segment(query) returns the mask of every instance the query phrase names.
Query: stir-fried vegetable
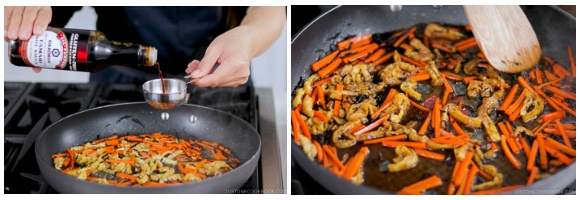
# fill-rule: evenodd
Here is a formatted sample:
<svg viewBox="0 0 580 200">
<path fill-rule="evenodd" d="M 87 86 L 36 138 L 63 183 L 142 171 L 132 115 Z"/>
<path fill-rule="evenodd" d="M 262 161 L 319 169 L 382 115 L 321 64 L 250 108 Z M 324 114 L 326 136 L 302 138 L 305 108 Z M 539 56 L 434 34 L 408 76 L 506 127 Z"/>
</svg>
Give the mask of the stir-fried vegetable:
<svg viewBox="0 0 580 200">
<path fill-rule="evenodd" d="M 152 134 L 130 135 L 120 137 L 116 135 L 106 138 L 96 140 L 66 149 L 66 153 L 56 154 L 52 156 L 55 168 L 66 174 L 85 180 L 106 184 L 111 184 L 123 186 L 161 186 L 172 184 L 195 182 L 225 173 L 237 167 L 242 162 L 227 148 L 214 142 L 199 140 L 189 140 L 179 139 L 173 136 L 159 133 Z"/>
<path fill-rule="evenodd" d="M 575 99 L 575 62 L 572 49 L 568 46 L 569 68 L 545 56 L 539 64 L 521 74 L 507 74 L 497 71 L 489 64 L 478 48 L 470 27 L 444 26 L 437 24 L 415 26 L 392 33 L 355 36 L 339 42 L 332 52 L 312 65 L 313 74 L 298 86 L 292 101 L 292 133 L 295 142 L 299 144 L 312 160 L 316 160 L 338 176 L 357 184 L 363 184 L 367 178 L 364 166 L 373 163 L 383 163 L 380 171 L 394 176 L 402 174 L 421 165 L 423 158 L 449 167 L 448 173 L 436 173 L 411 185 L 391 187 L 391 192 L 402 194 L 421 194 L 430 189 L 440 194 L 496 194 L 529 185 L 553 173 L 575 161 Z M 515 176 L 504 176 L 507 167 L 497 165 L 507 165 L 508 170 L 527 173 L 526 179 L 513 180 Z M 370 158 L 381 160 L 369 162 Z"/>
</svg>

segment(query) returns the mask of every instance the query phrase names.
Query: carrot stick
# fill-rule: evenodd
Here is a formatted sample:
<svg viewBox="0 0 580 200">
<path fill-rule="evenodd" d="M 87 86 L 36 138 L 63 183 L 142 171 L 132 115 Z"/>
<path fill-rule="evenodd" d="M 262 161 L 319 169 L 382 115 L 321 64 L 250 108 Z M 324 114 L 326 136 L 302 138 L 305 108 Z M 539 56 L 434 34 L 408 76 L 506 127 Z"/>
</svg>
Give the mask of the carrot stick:
<svg viewBox="0 0 580 200">
<path fill-rule="evenodd" d="M 542 115 L 542 121 L 552 121 L 561 119 L 565 117 L 565 112 L 561 110 L 559 111 L 558 111 L 547 114 Z"/>
<path fill-rule="evenodd" d="M 430 158 L 436 160 L 443 161 L 445 159 L 445 155 L 433 152 L 427 150 L 419 149 L 415 149 L 418 155 L 426 158 Z"/>
<path fill-rule="evenodd" d="M 406 33 L 397 40 L 393 45 L 394 47 L 398 47 L 410 34 L 411 33 L 415 31 L 416 29 L 415 25 L 414 27 L 413 27 Z"/>
<path fill-rule="evenodd" d="M 303 119 L 301 118 L 299 113 L 295 113 L 295 115 L 299 124 L 303 134 L 310 140 L 311 140 L 311 136 L 307 126 Z"/>
<path fill-rule="evenodd" d="M 558 129 L 562 135 L 563 140 L 565 145 L 570 148 L 572 148 L 571 144 L 568 137 L 567 138 L 567 134 L 566 134 L 562 125 L 559 119 L 557 119 L 556 122 Z"/>
<path fill-rule="evenodd" d="M 575 111 L 571 109 L 566 105 L 563 104 L 563 103 L 556 101 L 552 101 L 552 102 L 560 107 L 570 114 L 576 116 L 576 115 Z"/>
<path fill-rule="evenodd" d="M 424 68 L 426 65 L 426 63 L 420 61 L 416 61 L 410 58 L 403 55 L 400 55 L 401 59 L 404 61 L 419 67 Z"/>
<path fill-rule="evenodd" d="M 542 92 L 538 86 L 534 86 L 533 88 L 536 93 L 537 93 L 545 99 L 550 105 L 551 106 L 555 109 L 557 110 L 561 110 L 561 108 L 552 101 L 552 99 L 548 97 L 545 93 Z"/>
<path fill-rule="evenodd" d="M 476 165 L 472 165 L 472 166 L 469 171 L 465 183 L 464 181 L 465 186 L 463 192 L 463 194 L 469 194 L 469 193 L 471 190 L 471 185 L 473 184 L 473 180 L 475 179 L 476 174 L 478 171 Z"/>
<path fill-rule="evenodd" d="M 360 149 L 353 159 L 351 164 L 349 168 L 346 168 L 343 176 L 345 179 L 350 180 L 360 169 L 365 159 L 369 152 L 369 151 L 368 147 L 365 146 Z"/>
<path fill-rule="evenodd" d="M 548 165 L 547 155 L 546 152 L 546 148 L 545 146 L 542 132 L 541 132 L 536 135 L 536 139 L 538 142 L 539 153 L 540 161 L 540 168 L 544 170 L 547 169 Z"/>
<path fill-rule="evenodd" d="M 538 84 L 542 84 L 543 82 L 542 72 L 539 68 L 535 68 L 536 79 L 536 83 Z"/>
<path fill-rule="evenodd" d="M 469 77 L 465 77 L 463 80 L 464 82 L 471 83 L 471 81 L 472 81 L 478 78 L 477 76 L 467 76 Z"/>
<path fill-rule="evenodd" d="M 425 120 L 418 133 L 420 135 L 425 135 L 425 133 L 429 124 L 429 123 L 431 120 L 432 116 L 432 112 L 430 112 Z"/>
<path fill-rule="evenodd" d="M 471 43 L 476 41 L 474 37 L 469 37 L 471 38 L 468 38 L 464 40 L 458 42 L 453 45 L 456 47 L 457 47 L 461 46 L 465 44 Z"/>
<path fill-rule="evenodd" d="M 315 117 L 325 122 L 325 123 L 329 121 L 328 120 L 324 114 L 323 114 L 318 111 L 313 111 L 314 113 L 314 117 Z"/>
<path fill-rule="evenodd" d="M 549 137 L 547 137 L 546 140 L 546 142 L 552 145 L 557 149 L 558 149 L 567 154 L 571 156 L 576 156 L 576 152 L 575 149 L 572 148 L 560 143 L 553 139 Z"/>
<path fill-rule="evenodd" d="M 456 50 L 459 51 L 463 51 L 473 47 L 477 46 L 477 42 L 476 41 L 472 41 L 474 42 L 471 42 L 464 44 L 461 46 L 457 46 Z"/>
<path fill-rule="evenodd" d="M 391 58 L 393 57 L 394 53 L 393 51 L 392 51 L 388 53 L 372 63 L 372 64 L 376 66 L 381 64 L 385 62 Z"/>
<path fill-rule="evenodd" d="M 528 178 L 527 183 L 528 186 L 532 184 L 534 181 L 537 174 L 539 170 L 539 168 L 534 166 L 532 169 L 532 170 Z"/>
<path fill-rule="evenodd" d="M 357 36 L 343 41 L 338 43 L 337 46 L 339 50 L 349 49 L 348 48 L 352 45 L 350 44 L 357 43 L 361 43 L 361 41 L 369 40 L 372 38 L 372 34 L 364 34 L 366 35 Z"/>
<path fill-rule="evenodd" d="M 409 78 L 418 82 L 421 81 L 429 80 L 430 78 L 429 74 L 421 74 L 419 75 L 409 76 Z"/>
<path fill-rule="evenodd" d="M 328 145 L 323 145 L 322 147 L 324 151 L 325 151 L 332 162 L 333 164 L 339 168 L 339 170 L 341 170 L 345 167 L 342 163 L 333 152 Z"/>
<path fill-rule="evenodd" d="M 461 76 L 457 74 L 450 72 L 444 71 L 439 72 L 446 78 L 452 79 L 450 80 L 461 81 L 465 79 Z"/>
<path fill-rule="evenodd" d="M 316 148 L 317 152 L 317 160 L 322 163 L 322 162 L 324 158 L 324 153 L 322 148 L 320 144 L 315 140 L 313 140 L 313 143 Z"/>
<path fill-rule="evenodd" d="M 554 72 L 558 74 L 558 76 L 564 78 L 572 75 L 572 73 L 571 72 L 567 70 L 559 64 L 558 63 L 554 63 L 554 65 L 552 65 Z"/>
<path fill-rule="evenodd" d="M 425 112 L 429 112 L 430 110 L 425 107 L 422 106 L 412 100 L 409 100 L 412 106 L 413 106 L 420 110 Z"/>
<path fill-rule="evenodd" d="M 344 58 L 343 61 L 345 63 L 353 62 L 356 60 L 366 56 L 371 52 L 379 48 L 378 44 L 374 43 L 370 45 L 368 45 L 368 46 L 365 50 L 358 53 L 354 55 Z"/>
<path fill-rule="evenodd" d="M 363 144 L 367 145 L 374 144 L 378 144 L 383 142 L 384 141 L 398 141 L 407 139 L 407 135 L 406 134 L 402 134 L 400 135 L 392 136 L 375 139 L 371 140 L 367 140 L 363 141 Z"/>
<path fill-rule="evenodd" d="M 501 139 L 502 148 L 506 156 L 512 165 L 517 169 L 518 169 L 521 167 L 521 163 L 514 157 L 512 153 L 509 149 L 507 145 L 506 138 L 506 136 L 502 134 Z"/>
<path fill-rule="evenodd" d="M 523 135 L 520 134 L 519 136 L 519 140 L 523 148 L 526 155 L 527 156 L 529 156 L 530 152 L 530 148 L 527 142 L 523 136 Z"/>
<path fill-rule="evenodd" d="M 325 83 L 329 82 L 331 80 L 330 76 L 329 78 L 325 78 L 318 81 L 312 85 L 313 89 L 315 87 L 318 87 Z"/>
<path fill-rule="evenodd" d="M 551 156 L 558 159 L 560 161 L 566 165 L 570 165 L 574 160 L 570 158 L 548 145 L 545 146 L 547 152 L 550 153 Z"/>
<path fill-rule="evenodd" d="M 572 74 L 575 78 L 576 76 L 576 69 L 575 60 L 573 55 L 572 50 L 570 46 L 568 46 L 568 53 L 570 60 L 570 65 L 572 70 Z"/>
<path fill-rule="evenodd" d="M 392 141 L 383 141 L 382 144 L 384 146 L 389 147 L 404 146 L 411 147 L 417 149 L 426 149 L 426 144 L 422 142 L 410 142 Z"/>
<path fill-rule="evenodd" d="M 321 70 L 317 73 L 320 78 L 323 78 L 335 71 L 340 65 L 342 63 L 342 59 L 341 58 L 337 58 L 330 64 L 326 67 Z"/>
<path fill-rule="evenodd" d="M 371 63 L 376 61 L 384 54 L 386 50 L 384 49 L 379 49 L 370 56 L 363 62 L 367 63 Z"/>
<path fill-rule="evenodd" d="M 535 140 L 534 141 L 531 148 L 529 158 L 528 156 L 527 169 L 529 171 L 531 171 L 535 164 L 536 160 L 536 159 L 538 152 L 539 147 L 538 142 L 539 141 Z"/>
<path fill-rule="evenodd" d="M 440 124 L 441 124 L 440 120 L 440 116 L 441 102 L 439 98 L 437 98 L 435 102 L 436 107 L 437 105 L 436 109 L 433 110 L 433 116 L 435 123 L 433 126 L 435 130 L 434 129 L 435 138 L 439 137 L 440 131 Z"/>
<path fill-rule="evenodd" d="M 454 167 L 450 181 L 448 189 L 448 193 L 446 194 L 450 195 L 454 193 L 454 189 L 455 189 L 454 185 L 452 183 L 453 180 L 455 180 L 455 176 L 456 177 L 459 170 L 458 171 L 461 162 L 460 161 L 456 161 Z"/>
<path fill-rule="evenodd" d="M 520 151 L 516 145 L 513 140 L 508 140 L 512 138 L 511 137 L 507 130 L 506 126 L 503 123 L 499 122 L 498 121 L 498 126 L 500 129 L 500 130 L 506 138 L 510 138 L 508 139 L 507 139 L 510 148 L 512 152 L 517 153 Z M 509 151 L 509 149 L 504 149 L 504 151 Z"/>
<path fill-rule="evenodd" d="M 395 95 L 399 93 L 394 89 L 392 87 L 384 101 L 378 109 L 371 115 L 371 119 L 374 119 L 379 116 L 379 114 L 387 108 L 392 102 L 392 99 L 393 101 Z"/>
<path fill-rule="evenodd" d="M 400 45 L 400 47 L 406 50 L 413 49 L 413 47 L 405 43 L 404 43 Z"/>
<path fill-rule="evenodd" d="M 313 64 L 312 64 L 311 68 L 314 73 L 323 67 L 331 63 L 338 54 L 340 52 L 337 50 L 332 53 L 321 59 Z"/>
<path fill-rule="evenodd" d="M 453 183 L 457 186 L 461 185 L 467 173 L 467 169 L 470 162 L 474 155 L 475 154 L 471 151 L 467 151 L 467 152 L 464 159 L 461 162 L 461 164 L 458 171 L 456 179 L 453 180 Z"/>
<path fill-rule="evenodd" d="M 326 107 L 326 102 L 325 98 L 324 91 L 321 87 L 316 87 L 318 88 L 317 92 L 318 90 L 318 100 L 323 108 L 325 109 Z"/>
<path fill-rule="evenodd" d="M 448 75 L 444 75 L 443 78 L 444 80 L 443 83 L 444 81 L 445 91 L 452 93 L 450 92 L 454 92 L 454 90 L 451 86 L 447 80 L 446 76 Z"/>
<path fill-rule="evenodd" d="M 512 102 L 519 88 L 519 84 L 515 84 L 510 91 L 504 100 L 501 106 L 500 105 L 500 110 L 505 111 Z"/>
<path fill-rule="evenodd" d="M 517 79 L 519 84 L 520 84 L 527 89 L 531 91 L 533 90 L 531 86 L 524 80 L 522 76 L 518 76 L 518 78 Z"/>
<path fill-rule="evenodd" d="M 354 135 L 357 135 L 368 132 L 368 131 L 372 130 L 380 125 L 386 120 L 388 119 L 390 115 L 385 115 L 385 116 L 376 121 L 361 129 L 354 133 Z"/>
<path fill-rule="evenodd" d="M 499 194 L 510 191 L 518 189 L 523 187 L 523 185 L 512 185 L 514 186 L 509 186 L 498 188 L 489 189 L 485 190 L 482 190 L 470 193 L 473 195 L 490 195 Z"/>
<path fill-rule="evenodd" d="M 449 50 L 449 48 L 442 45 L 438 43 L 433 43 L 430 45 L 434 48 L 436 48 L 449 53 L 452 52 L 450 48 Z"/>
<path fill-rule="evenodd" d="M 424 191 L 441 185 L 442 184 L 442 180 L 438 177 L 434 175 L 433 176 L 405 187 L 402 190 L 397 193 L 400 194 L 405 194 L 409 192 L 411 193 Z"/>
<path fill-rule="evenodd" d="M 551 73 L 551 72 L 547 70 L 543 70 L 544 74 L 548 80 L 549 79 L 551 81 L 556 81 L 561 78 L 557 77 Z"/>
<path fill-rule="evenodd" d="M 515 104 L 510 105 L 505 112 L 506 114 L 511 115 L 520 105 L 524 101 L 526 93 L 529 91 L 527 90 L 529 89 L 525 88 L 524 89 L 518 98 L 514 103 Z"/>
</svg>

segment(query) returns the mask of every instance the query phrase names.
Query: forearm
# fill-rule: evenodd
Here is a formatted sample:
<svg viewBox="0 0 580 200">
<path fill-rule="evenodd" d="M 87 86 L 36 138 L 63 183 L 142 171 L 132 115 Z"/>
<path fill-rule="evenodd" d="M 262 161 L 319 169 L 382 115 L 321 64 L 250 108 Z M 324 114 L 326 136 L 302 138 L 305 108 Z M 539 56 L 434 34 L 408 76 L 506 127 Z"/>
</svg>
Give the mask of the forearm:
<svg viewBox="0 0 580 200">
<path fill-rule="evenodd" d="M 252 42 L 251 41 L 252 47 L 251 56 L 254 57 L 259 55 L 267 50 L 275 41 L 280 35 L 284 25 L 286 18 L 286 7 L 272 7 L 258 6 L 256 7 L 249 7 L 246 15 L 240 24 L 240 28 L 244 28 L 247 27 L 248 34 L 250 34 Z"/>
</svg>

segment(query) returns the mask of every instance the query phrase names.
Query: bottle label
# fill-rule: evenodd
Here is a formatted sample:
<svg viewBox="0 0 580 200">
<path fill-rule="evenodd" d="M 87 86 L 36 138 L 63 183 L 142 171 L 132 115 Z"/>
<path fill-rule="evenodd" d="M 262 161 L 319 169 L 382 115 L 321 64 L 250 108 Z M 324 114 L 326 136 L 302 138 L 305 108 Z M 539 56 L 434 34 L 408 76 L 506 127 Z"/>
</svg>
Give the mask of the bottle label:
<svg viewBox="0 0 580 200">
<path fill-rule="evenodd" d="M 68 48 L 69 45 L 65 33 L 57 29 L 51 28 L 49 27 L 41 36 L 33 36 L 28 40 L 23 42 L 20 48 L 23 59 L 27 65 L 36 67 L 56 69 L 63 69 L 67 65 L 69 55 Z M 71 68 L 70 70 L 75 70 Z"/>
</svg>

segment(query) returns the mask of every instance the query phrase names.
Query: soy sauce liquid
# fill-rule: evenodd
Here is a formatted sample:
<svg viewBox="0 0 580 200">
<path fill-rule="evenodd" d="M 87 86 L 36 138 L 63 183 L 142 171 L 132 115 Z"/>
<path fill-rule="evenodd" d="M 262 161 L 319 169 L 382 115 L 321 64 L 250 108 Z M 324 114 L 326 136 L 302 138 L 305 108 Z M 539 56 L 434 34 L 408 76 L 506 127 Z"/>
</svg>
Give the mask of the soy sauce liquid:
<svg viewBox="0 0 580 200">
<path fill-rule="evenodd" d="M 162 89 L 163 93 L 167 93 L 166 88 L 164 84 L 163 74 L 162 73 L 160 69 L 160 66 L 158 62 L 157 63 L 156 61 L 155 66 L 158 70 L 158 74 L 161 81 L 162 87 Z"/>
</svg>

